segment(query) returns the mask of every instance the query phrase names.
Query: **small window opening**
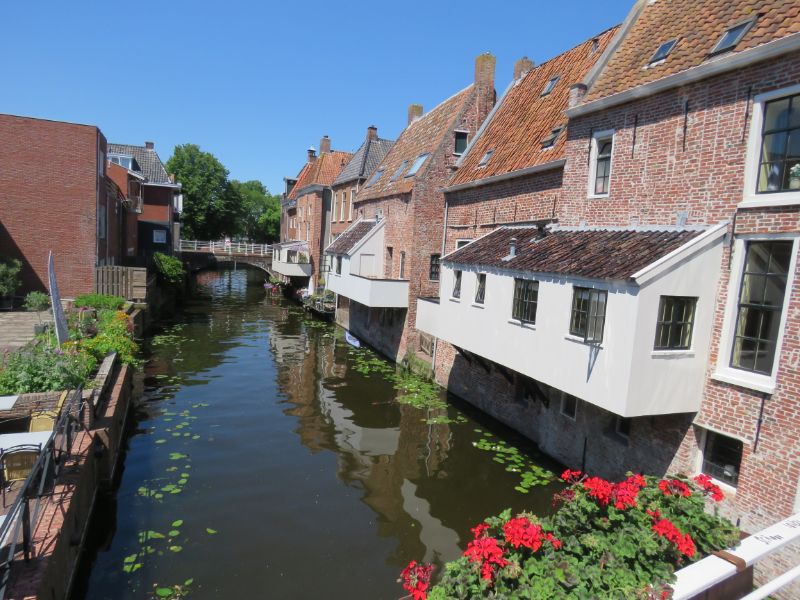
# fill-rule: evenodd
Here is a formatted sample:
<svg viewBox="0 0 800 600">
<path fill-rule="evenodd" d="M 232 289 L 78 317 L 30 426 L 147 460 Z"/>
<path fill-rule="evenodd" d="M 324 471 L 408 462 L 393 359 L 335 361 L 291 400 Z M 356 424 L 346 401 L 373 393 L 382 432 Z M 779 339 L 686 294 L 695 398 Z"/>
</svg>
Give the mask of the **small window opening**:
<svg viewBox="0 0 800 600">
<path fill-rule="evenodd" d="M 468 137 L 468 132 L 462 131 L 455 131 L 455 142 L 454 153 L 458 155 L 463 154 L 467 147 Z"/>
<path fill-rule="evenodd" d="M 494 150 L 488 150 L 481 159 L 478 165 L 478 167 L 482 167 L 486 165 L 490 159 L 493 154 Z"/>
<path fill-rule="evenodd" d="M 660 45 L 659 47 L 651 58 L 648 64 L 652 65 L 661 61 L 665 60 L 671 52 L 677 43 L 677 38 L 668 41 Z"/>
<path fill-rule="evenodd" d="M 560 78 L 560 76 L 556 76 L 551 78 L 545 86 L 541 93 L 541 96 L 545 96 L 550 94 L 552 92 Z"/>
</svg>

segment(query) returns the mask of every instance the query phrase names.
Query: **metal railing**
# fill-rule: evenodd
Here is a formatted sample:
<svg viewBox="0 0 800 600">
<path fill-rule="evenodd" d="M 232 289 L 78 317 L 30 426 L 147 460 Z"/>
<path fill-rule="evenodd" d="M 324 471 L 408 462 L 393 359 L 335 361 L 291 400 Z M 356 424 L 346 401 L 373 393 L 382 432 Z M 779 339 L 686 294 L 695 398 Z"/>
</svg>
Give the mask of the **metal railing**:
<svg viewBox="0 0 800 600">
<path fill-rule="evenodd" d="M 42 445 L 37 459 L 29 474 L 19 489 L 16 499 L 0 526 L 0 598 L 5 598 L 13 564 L 17 557 L 19 546 L 26 563 L 34 558 L 33 537 L 42 509 L 43 497 L 51 491 L 65 463 L 71 456 L 73 441 L 83 422 L 85 409 L 82 388 L 77 388 L 70 396 L 63 405 L 53 430 L 46 443 Z"/>
<path fill-rule="evenodd" d="M 209 253 L 217 255 L 236 255 L 259 256 L 271 256 L 273 247 L 269 244 L 261 244 L 241 242 L 225 241 L 211 241 L 185 240 L 181 239 L 179 246 L 180 252 L 196 252 Z"/>
</svg>

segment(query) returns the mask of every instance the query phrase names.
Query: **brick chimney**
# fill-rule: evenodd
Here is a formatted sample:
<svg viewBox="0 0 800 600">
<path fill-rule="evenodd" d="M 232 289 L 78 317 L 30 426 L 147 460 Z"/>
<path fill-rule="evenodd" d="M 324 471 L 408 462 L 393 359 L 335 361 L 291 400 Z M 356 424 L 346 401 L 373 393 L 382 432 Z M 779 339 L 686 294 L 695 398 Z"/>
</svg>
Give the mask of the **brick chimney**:
<svg viewBox="0 0 800 600">
<path fill-rule="evenodd" d="M 315 161 L 317 157 L 316 155 L 316 151 L 312 145 L 311 147 L 309 147 L 307 151 L 308 159 L 307 163 L 311 163 Z"/>
<path fill-rule="evenodd" d="M 411 104 L 408 109 L 408 125 L 409 125 L 418 119 L 422 117 L 423 113 L 423 106 L 420 104 Z"/>
<path fill-rule="evenodd" d="M 535 63 L 529 59 L 525 56 L 515 62 L 513 77 L 515 81 L 523 77 L 530 71 L 535 67 Z"/>
<path fill-rule="evenodd" d="M 366 139 L 369 140 L 373 140 L 377 139 L 378 135 L 377 134 L 377 127 L 373 125 L 370 125 L 367 129 L 367 134 Z"/>
<path fill-rule="evenodd" d="M 583 99 L 587 91 L 587 86 L 581 83 L 577 83 L 570 86 L 569 91 L 569 96 L 568 107 L 572 108 L 578 105 Z"/>
<path fill-rule="evenodd" d="M 477 88 L 494 90 L 494 80 L 496 59 L 491 53 L 483 53 L 476 58 L 475 63 L 475 84 Z"/>
<path fill-rule="evenodd" d="M 145 148 L 150 150 L 154 149 L 154 142 L 150 141 L 146 141 L 145 144 Z"/>
<path fill-rule="evenodd" d="M 320 141 L 320 155 L 324 153 L 331 153 L 331 141 L 328 135 L 324 135 Z"/>
</svg>

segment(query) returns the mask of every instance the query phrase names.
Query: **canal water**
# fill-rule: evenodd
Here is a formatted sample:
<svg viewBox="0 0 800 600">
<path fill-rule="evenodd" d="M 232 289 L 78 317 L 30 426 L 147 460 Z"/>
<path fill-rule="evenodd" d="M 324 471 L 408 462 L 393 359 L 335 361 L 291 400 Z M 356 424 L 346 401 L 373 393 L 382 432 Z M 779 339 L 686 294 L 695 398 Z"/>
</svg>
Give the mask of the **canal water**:
<svg viewBox="0 0 800 600">
<path fill-rule="evenodd" d="M 204 271 L 179 315 L 146 341 L 143 389 L 136 408 L 123 471 L 113 499 L 101 500 L 75 596 L 89 600 L 118 600 L 162 597 L 203 599 L 298 598 L 396 599 L 405 594 L 396 581 L 400 571 L 412 558 L 441 564 L 459 556 L 468 541 L 470 527 L 505 508 L 547 513 L 557 482 L 546 483 L 558 466 L 549 464 L 519 437 L 451 398 L 447 408 L 428 408 L 445 397 L 419 382 L 396 376 L 392 367 L 369 350 L 356 350 L 345 342 L 340 328 L 311 318 L 295 303 L 272 296 L 242 271 Z"/>
</svg>

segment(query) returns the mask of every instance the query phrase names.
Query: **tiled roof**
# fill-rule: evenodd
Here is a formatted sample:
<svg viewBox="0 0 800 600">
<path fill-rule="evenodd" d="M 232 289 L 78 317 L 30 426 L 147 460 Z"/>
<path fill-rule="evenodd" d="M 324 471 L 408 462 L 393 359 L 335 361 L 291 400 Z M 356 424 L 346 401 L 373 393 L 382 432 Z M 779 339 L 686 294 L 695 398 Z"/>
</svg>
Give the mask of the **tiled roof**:
<svg viewBox="0 0 800 600">
<path fill-rule="evenodd" d="M 567 138 L 565 130 L 560 133 L 552 147 L 544 149 L 541 142 L 556 128 L 567 124 L 565 111 L 568 107 L 570 86 L 581 81 L 600 56 L 619 28 L 614 27 L 562 54 L 541 64 L 530 71 L 505 94 L 490 120 L 461 161 L 458 170 L 450 180 L 449 185 L 457 185 L 538 165 L 564 158 Z M 546 96 L 540 95 L 548 82 L 555 77 L 559 78 L 553 90 Z M 484 167 L 477 166 L 489 149 L 494 152 Z M 598 46 L 594 48 L 595 38 Z"/>
<path fill-rule="evenodd" d="M 332 185 L 335 186 L 359 179 L 365 179 L 370 176 L 389 151 L 395 141 L 378 138 L 366 140 L 335 179 Z"/>
<path fill-rule="evenodd" d="M 369 220 L 359 220 L 350 226 L 326 248 L 325 252 L 335 254 L 349 254 L 353 247 L 371 231 L 375 228 L 378 223 L 374 218 Z"/>
<path fill-rule="evenodd" d="M 402 175 L 392 183 L 390 179 L 405 160 L 409 167 L 417 157 L 424 153 L 433 153 L 453 124 L 473 89 L 472 84 L 439 105 L 431 111 L 409 125 L 403 132 L 378 167 L 384 169 L 384 173 L 376 183 L 369 187 L 362 188 L 355 200 L 356 202 L 367 199 L 377 198 L 392 194 L 408 193 L 412 191 L 415 179 L 428 167 L 428 163 L 424 164 L 415 177 L 406 177 Z"/>
<path fill-rule="evenodd" d="M 800 32 L 800 0 L 658 0 L 645 3 L 631 28 L 587 94 L 585 101 L 595 100 L 690 69 L 715 58 L 708 56 L 727 29 L 759 14 L 758 19 L 732 51 L 718 56 L 726 56 L 744 51 L 783 37 Z M 648 62 L 660 45 L 674 38 L 680 39 L 662 64 L 647 69 Z"/>
<path fill-rule="evenodd" d="M 297 198 L 297 192 L 310 185 L 315 185 L 330 186 L 344 167 L 352 157 L 351 153 L 338 151 L 322 152 L 313 162 L 306 164 L 298 175 L 296 183 L 289 198 Z"/>
<path fill-rule="evenodd" d="M 624 280 L 701 234 L 702 230 L 673 229 L 669 230 L 612 229 L 554 230 L 541 237 L 536 227 L 508 227 L 499 229 L 443 257 L 444 262 L 540 273 L 556 274 L 601 279 Z M 516 257 L 504 260 L 509 254 L 511 238 L 516 238 Z"/>
<path fill-rule="evenodd" d="M 107 149 L 109 153 L 121 154 L 131 156 L 135 159 L 138 169 L 133 169 L 133 171 L 144 176 L 149 183 L 172 183 L 157 152 L 153 149 L 149 149 L 143 146 L 109 143 Z"/>
</svg>

